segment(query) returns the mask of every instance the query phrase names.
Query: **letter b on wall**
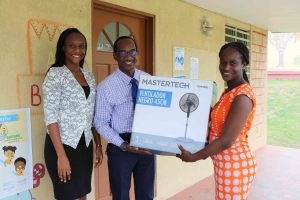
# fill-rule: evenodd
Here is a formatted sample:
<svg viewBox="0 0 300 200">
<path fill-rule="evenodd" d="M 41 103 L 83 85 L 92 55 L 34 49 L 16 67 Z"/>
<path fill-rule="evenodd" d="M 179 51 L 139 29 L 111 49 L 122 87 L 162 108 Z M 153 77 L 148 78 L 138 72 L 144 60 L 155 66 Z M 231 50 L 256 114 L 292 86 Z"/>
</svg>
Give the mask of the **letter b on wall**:
<svg viewBox="0 0 300 200">
<path fill-rule="evenodd" d="M 32 84 L 31 87 L 31 106 L 39 106 L 41 105 L 41 101 L 42 99 L 40 93 L 40 89 L 38 85 L 36 84 Z"/>
<path fill-rule="evenodd" d="M 18 103 L 20 108 L 31 108 L 31 113 L 34 114 L 43 114 L 42 105 L 42 84 L 45 75 L 35 74 L 32 75 L 17 75 Z"/>
</svg>

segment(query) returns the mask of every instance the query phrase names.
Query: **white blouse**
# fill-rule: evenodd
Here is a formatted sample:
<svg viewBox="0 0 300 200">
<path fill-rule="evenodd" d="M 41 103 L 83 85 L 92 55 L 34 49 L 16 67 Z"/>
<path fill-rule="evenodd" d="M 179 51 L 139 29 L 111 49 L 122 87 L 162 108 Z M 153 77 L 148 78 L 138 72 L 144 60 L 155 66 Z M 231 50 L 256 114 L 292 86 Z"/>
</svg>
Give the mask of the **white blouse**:
<svg viewBox="0 0 300 200">
<path fill-rule="evenodd" d="M 86 145 L 87 147 L 92 139 L 92 133 L 91 129 L 93 121 L 96 91 L 96 85 L 94 77 L 92 73 L 85 70 L 81 69 L 84 76 L 90 88 L 90 93 L 87 99 L 86 98 L 83 88 L 75 78 L 71 72 L 65 65 L 61 67 L 52 67 L 48 72 L 43 83 L 44 119 L 46 126 L 53 123 L 58 123 L 59 127 L 61 140 L 63 144 L 69 145 L 75 149 L 78 144 L 83 132 L 84 132 L 85 136 Z"/>
</svg>

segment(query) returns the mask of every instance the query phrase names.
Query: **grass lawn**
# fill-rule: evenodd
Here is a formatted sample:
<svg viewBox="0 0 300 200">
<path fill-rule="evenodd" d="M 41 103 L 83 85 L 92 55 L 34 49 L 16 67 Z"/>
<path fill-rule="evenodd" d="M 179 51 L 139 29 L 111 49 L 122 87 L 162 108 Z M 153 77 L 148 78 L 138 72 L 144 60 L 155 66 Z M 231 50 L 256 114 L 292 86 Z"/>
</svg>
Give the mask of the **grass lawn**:
<svg viewBox="0 0 300 200">
<path fill-rule="evenodd" d="M 268 131 L 267 144 L 295 148 L 300 148 L 300 80 L 268 80 L 268 106 L 267 121 Z"/>
</svg>

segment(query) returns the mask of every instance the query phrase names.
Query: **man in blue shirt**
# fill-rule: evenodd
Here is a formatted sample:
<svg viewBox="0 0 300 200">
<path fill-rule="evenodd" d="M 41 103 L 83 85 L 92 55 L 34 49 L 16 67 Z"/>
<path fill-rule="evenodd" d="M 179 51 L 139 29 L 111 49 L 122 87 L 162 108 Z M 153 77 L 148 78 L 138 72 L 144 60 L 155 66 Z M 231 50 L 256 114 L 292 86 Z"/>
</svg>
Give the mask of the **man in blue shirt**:
<svg viewBox="0 0 300 200">
<path fill-rule="evenodd" d="M 95 125 L 98 132 L 102 137 L 108 141 L 107 152 L 110 184 L 113 200 L 129 200 L 129 191 L 131 183 L 131 179 L 132 173 L 134 178 L 135 196 L 135 200 L 150 200 L 154 198 L 154 194 L 155 160 L 153 155 L 149 152 L 129 145 L 131 135 L 133 118 L 135 103 L 137 83 L 141 75 L 150 75 L 134 67 L 137 61 L 137 47 L 134 39 L 127 36 L 122 36 L 117 39 L 114 44 L 114 58 L 118 63 L 118 69 L 101 82 L 97 89 L 95 121 Z"/>
</svg>

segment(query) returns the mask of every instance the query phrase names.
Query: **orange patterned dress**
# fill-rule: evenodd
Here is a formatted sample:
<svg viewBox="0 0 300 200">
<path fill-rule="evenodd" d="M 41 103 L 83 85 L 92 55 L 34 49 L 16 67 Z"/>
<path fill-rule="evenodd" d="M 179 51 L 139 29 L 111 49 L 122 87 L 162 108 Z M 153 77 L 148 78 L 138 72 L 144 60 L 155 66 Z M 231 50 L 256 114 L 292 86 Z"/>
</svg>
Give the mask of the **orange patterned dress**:
<svg viewBox="0 0 300 200">
<path fill-rule="evenodd" d="M 209 143 L 220 137 L 223 125 L 225 121 L 234 98 L 239 95 L 246 95 L 253 101 L 253 108 L 248 118 L 245 126 L 232 146 L 218 154 L 212 156 L 214 166 L 215 184 L 215 200 L 248 200 L 248 193 L 250 185 L 253 180 L 256 173 L 256 161 L 248 145 L 248 132 L 251 126 L 253 119 L 256 106 L 256 101 L 252 87 L 248 84 L 243 84 L 227 92 L 223 92 L 222 96 L 211 112 L 211 125 Z"/>
</svg>

